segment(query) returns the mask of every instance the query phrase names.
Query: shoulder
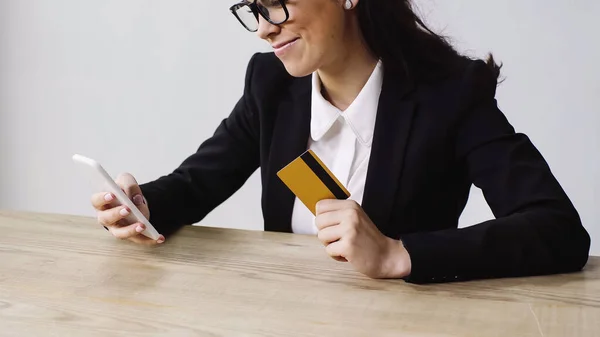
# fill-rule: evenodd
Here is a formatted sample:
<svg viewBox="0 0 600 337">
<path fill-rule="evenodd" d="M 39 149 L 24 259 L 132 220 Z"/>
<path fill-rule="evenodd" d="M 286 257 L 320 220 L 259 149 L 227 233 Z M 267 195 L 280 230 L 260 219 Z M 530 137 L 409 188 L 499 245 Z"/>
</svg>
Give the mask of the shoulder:
<svg viewBox="0 0 600 337">
<path fill-rule="evenodd" d="M 488 64 L 482 60 L 464 60 L 465 64 L 461 73 L 459 87 L 461 91 L 463 99 L 472 100 L 491 99 L 495 96 L 498 83 L 498 75 L 497 71 L 493 69 L 493 66 Z"/>
<path fill-rule="evenodd" d="M 495 98 L 498 81 L 498 76 L 494 69 L 484 61 L 479 59 L 475 60 L 466 58 L 461 58 L 447 73 L 434 79 L 423 81 L 416 81 L 417 94 L 420 100 L 443 102 L 446 108 L 453 106 L 460 110 L 464 110 L 477 103 L 483 101 L 489 101 Z"/>
</svg>

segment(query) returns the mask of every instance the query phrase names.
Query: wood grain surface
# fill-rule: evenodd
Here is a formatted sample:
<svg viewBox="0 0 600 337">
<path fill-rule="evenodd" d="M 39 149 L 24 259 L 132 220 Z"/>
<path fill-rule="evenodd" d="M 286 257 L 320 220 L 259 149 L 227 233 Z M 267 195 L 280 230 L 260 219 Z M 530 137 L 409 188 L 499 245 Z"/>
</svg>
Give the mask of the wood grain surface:
<svg viewBox="0 0 600 337">
<path fill-rule="evenodd" d="M 600 259 L 592 257 L 583 272 L 573 274 L 419 286 L 399 280 L 372 280 L 354 271 L 350 265 L 331 260 L 315 237 L 309 236 L 213 228 L 187 227 L 158 247 L 146 248 L 113 238 L 91 218 L 71 216 L 0 211 L 0 336 L 371 336 L 414 336 L 418 337 L 475 336 L 558 336 L 563 337 L 600 336 Z"/>
</svg>

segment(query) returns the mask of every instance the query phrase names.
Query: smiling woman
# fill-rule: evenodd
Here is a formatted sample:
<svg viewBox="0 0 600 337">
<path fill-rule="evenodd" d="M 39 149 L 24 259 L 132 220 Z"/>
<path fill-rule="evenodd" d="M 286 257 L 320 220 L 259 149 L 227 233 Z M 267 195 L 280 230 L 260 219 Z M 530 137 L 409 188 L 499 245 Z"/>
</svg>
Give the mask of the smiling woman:
<svg viewBox="0 0 600 337">
<path fill-rule="evenodd" d="M 131 175 L 122 175 L 117 182 L 160 232 L 167 234 L 186 224 L 197 223 L 239 189 L 257 168 L 261 169 L 264 230 L 316 235 L 332 258 L 351 263 L 355 269 L 372 278 L 400 278 L 412 283 L 442 282 L 494 277 L 521 276 L 576 271 L 585 266 L 591 241 L 576 210 L 537 149 L 526 135 L 516 132 L 497 105 L 495 95 L 500 69 L 491 56 L 485 61 L 465 58 L 443 39 L 428 29 L 413 11 L 409 0 L 259 0 L 238 2 L 230 10 L 244 27 L 272 45 L 274 53 L 256 54 L 248 64 L 244 92 L 231 113 L 205 142 L 170 174 L 139 186 Z M 350 200 L 321 200 L 309 210 L 278 178 L 276 173 L 310 148 L 352 195 Z M 128 211 L 112 205 L 113 196 L 101 191 L 91 199 L 101 224 L 117 237 L 145 244 L 163 243 L 140 236 L 144 225 L 123 220 Z M 481 188 L 496 219 L 458 230 L 458 222 L 473 184 Z"/>
</svg>

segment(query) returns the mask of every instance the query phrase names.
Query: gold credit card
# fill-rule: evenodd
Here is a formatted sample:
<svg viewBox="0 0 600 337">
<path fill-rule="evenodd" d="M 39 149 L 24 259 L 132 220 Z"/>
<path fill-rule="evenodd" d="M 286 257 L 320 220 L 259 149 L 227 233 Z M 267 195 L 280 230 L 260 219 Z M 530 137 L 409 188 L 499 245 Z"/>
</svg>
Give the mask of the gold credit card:
<svg viewBox="0 0 600 337">
<path fill-rule="evenodd" d="M 349 198 L 350 194 L 347 190 L 312 150 L 308 150 L 278 172 L 277 175 L 282 181 L 298 198 L 315 216 L 316 214 L 316 205 L 318 201 L 326 199 L 339 199 L 343 200 Z"/>
</svg>

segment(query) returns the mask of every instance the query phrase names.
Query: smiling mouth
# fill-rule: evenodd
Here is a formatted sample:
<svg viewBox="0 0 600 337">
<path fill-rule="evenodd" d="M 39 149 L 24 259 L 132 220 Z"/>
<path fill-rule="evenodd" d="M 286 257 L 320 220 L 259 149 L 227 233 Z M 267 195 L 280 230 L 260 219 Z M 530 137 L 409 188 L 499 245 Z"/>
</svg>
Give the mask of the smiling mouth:
<svg viewBox="0 0 600 337">
<path fill-rule="evenodd" d="M 289 41 L 283 43 L 277 44 L 272 46 L 275 51 L 281 51 L 290 46 L 299 39 L 297 38 L 296 38 Z"/>
</svg>

